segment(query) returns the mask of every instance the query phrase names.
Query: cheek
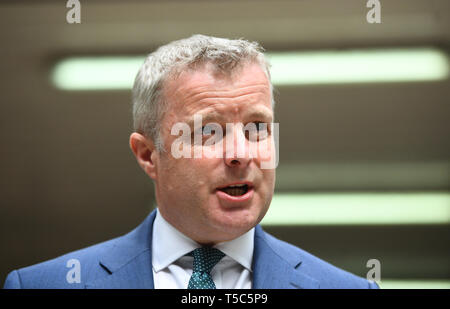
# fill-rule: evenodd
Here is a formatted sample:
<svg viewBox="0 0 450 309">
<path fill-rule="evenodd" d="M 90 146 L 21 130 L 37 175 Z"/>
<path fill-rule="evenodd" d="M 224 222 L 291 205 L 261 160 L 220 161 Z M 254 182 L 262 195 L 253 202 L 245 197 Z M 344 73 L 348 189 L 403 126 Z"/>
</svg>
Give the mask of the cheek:
<svg viewBox="0 0 450 309">
<path fill-rule="evenodd" d="M 264 180 L 263 181 L 261 187 L 262 191 L 261 194 L 263 198 L 267 199 L 272 197 L 274 191 L 275 183 L 275 170 L 265 169 L 266 170 L 262 170 L 262 176 Z"/>
<path fill-rule="evenodd" d="M 159 170 L 158 181 L 161 188 L 167 192 L 183 192 L 186 187 L 186 183 L 189 183 L 189 179 L 190 173 L 186 173 L 186 169 L 190 166 L 184 163 L 183 160 L 176 159 L 172 158 L 166 158 L 161 161 L 160 169 Z"/>
<path fill-rule="evenodd" d="M 224 154 L 224 150 L 223 143 L 221 142 L 217 142 L 217 143 L 207 146 L 202 147 L 202 152 L 203 158 L 208 159 L 219 159 L 223 158 Z"/>
<path fill-rule="evenodd" d="M 278 155 L 274 140 L 272 139 L 267 139 L 257 142 L 249 142 L 249 151 L 252 158 L 257 162 L 258 166 L 263 172 L 269 169 L 274 169 L 277 165 L 277 157 Z"/>
<path fill-rule="evenodd" d="M 177 189 L 177 191 L 173 191 L 174 195 L 177 192 L 190 195 L 199 195 L 203 194 L 209 190 L 212 183 L 212 172 L 214 168 L 209 160 L 201 159 L 173 159 L 173 158 L 164 163 L 166 167 L 161 172 L 165 175 L 164 180 L 165 185 Z"/>
</svg>

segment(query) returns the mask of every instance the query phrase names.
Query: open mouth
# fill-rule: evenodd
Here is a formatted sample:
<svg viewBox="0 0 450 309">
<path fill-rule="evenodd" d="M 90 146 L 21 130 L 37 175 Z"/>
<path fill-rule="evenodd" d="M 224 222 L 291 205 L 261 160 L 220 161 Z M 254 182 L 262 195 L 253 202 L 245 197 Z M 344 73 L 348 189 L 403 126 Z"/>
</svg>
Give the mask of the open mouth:
<svg viewBox="0 0 450 309">
<path fill-rule="evenodd" d="M 249 191 L 249 186 L 246 184 L 239 184 L 235 185 L 231 185 L 223 188 L 219 188 L 218 190 L 223 192 L 231 196 L 241 196 L 245 194 Z"/>
</svg>

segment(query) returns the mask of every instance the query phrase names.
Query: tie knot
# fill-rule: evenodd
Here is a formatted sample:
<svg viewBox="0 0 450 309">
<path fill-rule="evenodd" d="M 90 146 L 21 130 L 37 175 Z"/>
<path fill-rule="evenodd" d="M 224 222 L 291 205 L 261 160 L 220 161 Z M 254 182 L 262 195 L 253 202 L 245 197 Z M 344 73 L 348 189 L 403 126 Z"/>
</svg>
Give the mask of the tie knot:
<svg viewBox="0 0 450 309">
<path fill-rule="evenodd" d="M 209 247 L 201 247 L 192 251 L 189 255 L 194 256 L 193 271 L 196 272 L 204 272 L 209 274 L 212 268 L 226 255 L 217 249 Z"/>
</svg>

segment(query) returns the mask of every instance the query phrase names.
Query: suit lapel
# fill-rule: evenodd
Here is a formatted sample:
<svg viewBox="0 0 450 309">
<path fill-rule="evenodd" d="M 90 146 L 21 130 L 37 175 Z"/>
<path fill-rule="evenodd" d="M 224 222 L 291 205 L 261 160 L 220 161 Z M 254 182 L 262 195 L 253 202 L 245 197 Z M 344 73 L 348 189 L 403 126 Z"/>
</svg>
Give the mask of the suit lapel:
<svg viewBox="0 0 450 309">
<path fill-rule="evenodd" d="M 152 265 L 152 238 L 153 224 L 156 214 L 156 209 L 145 219 L 143 223 L 130 233 L 117 239 L 113 246 L 107 250 L 100 256 L 99 265 L 107 271 L 108 275 L 93 281 L 93 282 L 86 284 L 86 288 L 99 288 L 103 289 L 108 288 L 112 289 L 116 288 L 127 289 L 125 288 L 144 289 L 150 289 L 154 288 Z"/>
<path fill-rule="evenodd" d="M 124 289 L 130 288 L 141 289 L 154 289 L 152 265 L 152 238 L 153 224 L 157 211 L 153 211 L 140 226 L 128 234 L 117 239 L 113 245 L 100 256 L 99 265 L 109 274 L 86 284 L 86 288 L 111 289 L 117 288 Z M 291 252 L 277 251 L 274 245 L 274 239 L 269 238 L 259 225 L 255 229 L 255 236 L 253 260 L 253 288 L 258 289 L 311 288 L 318 288 L 319 283 L 299 270 L 301 263 L 300 257 L 293 257 Z"/>
<path fill-rule="evenodd" d="M 293 257 L 291 252 L 276 251 L 271 244 L 274 240 L 268 238 L 266 234 L 258 224 L 255 229 L 255 238 L 253 264 L 253 289 L 285 289 L 296 288 L 311 289 L 320 287 L 318 281 L 301 272 L 299 268 L 301 261 L 300 257 Z"/>
</svg>

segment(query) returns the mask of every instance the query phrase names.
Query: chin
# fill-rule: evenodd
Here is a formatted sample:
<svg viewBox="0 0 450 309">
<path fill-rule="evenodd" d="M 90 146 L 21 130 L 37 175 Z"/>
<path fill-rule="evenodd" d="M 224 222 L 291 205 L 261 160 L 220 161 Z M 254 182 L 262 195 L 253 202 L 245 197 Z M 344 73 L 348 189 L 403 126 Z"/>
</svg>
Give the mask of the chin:
<svg viewBox="0 0 450 309">
<path fill-rule="evenodd" d="M 205 204 L 209 206 L 204 208 L 206 210 L 204 222 L 210 226 L 210 230 L 215 232 L 217 238 L 228 238 L 222 241 L 230 240 L 238 237 L 247 232 L 258 224 L 264 216 L 267 210 L 263 205 L 265 204 L 257 194 L 251 203 L 240 207 L 228 208 L 221 205 L 220 201 L 217 200 L 215 196 Z"/>
<path fill-rule="evenodd" d="M 247 232 L 255 226 L 259 222 L 257 214 L 245 214 L 245 211 L 235 211 L 231 214 L 229 213 L 215 218 L 210 222 L 214 222 L 214 226 L 217 231 L 224 236 L 227 236 L 228 240 L 236 238 Z"/>
</svg>

